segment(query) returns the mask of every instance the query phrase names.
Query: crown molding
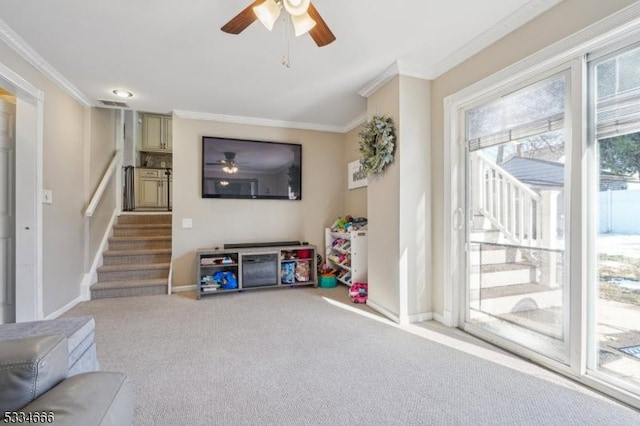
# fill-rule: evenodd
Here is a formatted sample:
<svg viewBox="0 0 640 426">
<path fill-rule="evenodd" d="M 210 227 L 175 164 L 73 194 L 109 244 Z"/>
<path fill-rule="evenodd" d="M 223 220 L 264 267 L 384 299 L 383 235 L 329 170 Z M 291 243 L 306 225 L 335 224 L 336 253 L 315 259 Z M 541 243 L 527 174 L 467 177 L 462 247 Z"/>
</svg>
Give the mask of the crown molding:
<svg viewBox="0 0 640 426">
<path fill-rule="evenodd" d="M 323 124 L 300 122 L 259 118 L 255 117 L 239 116 L 180 110 L 174 110 L 173 113 L 177 118 L 219 122 L 225 123 L 249 125 L 269 127 L 282 128 L 338 133 L 346 133 L 351 130 L 364 121 L 363 116 L 359 116 L 355 119 L 344 126 L 323 125 Z"/>
<path fill-rule="evenodd" d="M 366 112 L 361 114 L 354 119 L 345 126 L 344 127 L 343 133 L 346 133 L 360 126 L 367 121 L 367 116 Z"/>
<path fill-rule="evenodd" d="M 562 1 L 563 0 L 532 0 L 511 14 L 453 53 L 431 67 L 425 67 L 406 61 L 398 60 L 365 85 L 357 94 L 367 98 L 396 76 L 401 75 L 429 80 L 433 80 L 513 31 Z"/>
<path fill-rule="evenodd" d="M 88 97 L 77 88 L 43 58 L 23 39 L 10 27 L 6 23 L 0 19 L 0 39 L 30 64 L 70 95 L 73 98 L 85 107 L 91 107 L 95 105 Z"/>
<path fill-rule="evenodd" d="M 555 43 L 453 94 L 444 99 L 445 108 L 451 108 L 469 101 L 501 86 L 507 85 L 514 81 L 535 76 L 547 69 L 573 59 L 581 55 L 585 55 L 617 41 L 640 36 L 640 2 L 636 2 Z"/>
<path fill-rule="evenodd" d="M 363 88 L 358 91 L 358 94 L 363 97 L 367 98 L 374 93 L 392 79 L 400 73 L 398 61 L 396 61 L 388 67 L 377 76 L 366 84 Z"/>
<path fill-rule="evenodd" d="M 499 40 L 508 34 L 532 20 L 544 12 L 560 3 L 563 0 L 532 0 L 502 20 L 444 59 L 434 65 L 427 73 L 430 79 L 435 79 L 443 74 Z"/>
</svg>

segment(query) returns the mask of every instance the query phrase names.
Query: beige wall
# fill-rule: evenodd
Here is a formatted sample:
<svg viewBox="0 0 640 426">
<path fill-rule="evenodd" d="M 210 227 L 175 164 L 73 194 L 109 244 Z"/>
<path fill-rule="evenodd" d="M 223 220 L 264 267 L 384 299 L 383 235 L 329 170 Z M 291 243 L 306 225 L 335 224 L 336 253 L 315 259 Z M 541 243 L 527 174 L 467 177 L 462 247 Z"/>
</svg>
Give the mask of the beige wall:
<svg viewBox="0 0 640 426">
<path fill-rule="evenodd" d="M 523 59 L 634 2 L 630 0 L 565 0 L 556 6 L 433 81 L 431 102 L 432 108 L 432 146 L 431 151 L 433 219 L 432 224 L 434 231 L 432 243 L 433 261 L 434 268 L 433 275 L 434 288 L 433 295 L 435 313 L 442 314 L 443 308 L 443 248 L 445 233 L 443 222 L 443 183 L 445 173 L 449 173 L 448 166 L 444 164 L 443 127 L 444 113 L 443 104 L 444 98 L 518 61 Z"/>
<path fill-rule="evenodd" d="M 82 212 L 86 202 L 84 196 L 84 107 L 69 96 L 28 64 L 10 48 L 0 41 L 0 62 L 7 67 L 44 92 L 44 110 L 43 183 L 44 187 L 53 191 L 53 204 L 43 206 L 43 265 L 44 287 L 43 299 L 45 316 L 62 307 L 79 296 L 81 282 L 83 274 L 84 240 Z"/>
<path fill-rule="evenodd" d="M 173 216 L 173 286 L 192 285 L 196 284 L 195 267 L 195 251 L 199 248 L 222 247 L 224 243 L 245 243 L 267 241 L 300 240 L 316 245 L 321 252 L 324 245 L 324 227 L 329 226 L 337 216 L 344 213 L 344 187 L 346 183 L 346 167 L 341 159 L 345 137 L 341 134 L 221 123 L 217 122 L 185 119 L 173 117 L 173 169 L 174 175 Z M 302 144 L 302 201 L 279 200 L 201 199 L 201 166 L 202 136 L 217 136 Z M 185 217 L 193 220 L 193 229 L 182 229 L 182 221 Z"/>
<path fill-rule="evenodd" d="M 369 176 L 367 193 L 368 235 L 368 267 L 369 301 L 375 305 L 384 309 L 396 317 L 400 315 L 399 309 L 400 299 L 398 280 L 399 274 L 399 266 L 398 262 L 400 258 L 398 237 L 400 230 L 399 225 L 400 221 L 399 198 L 400 173 L 398 161 L 394 161 L 385 170 L 383 174 L 379 175 Z M 402 143 L 401 130 L 398 125 L 400 114 L 399 98 L 400 94 L 400 77 L 395 77 L 369 97 L 367 103 L 367 117 L 371 118 L 374 114 L 387 114 L 392 118 L 396 126 L 397 148 Z"/>
<path fill-rule="evenodd" d="M 401 315 L 411 317 L 414 321 L 415 315 L 428 314 L 431 310 L 431 243 L 431 200 L 429 156 L 430 152 L 431 126 L 430 120 L 431 112 L 430 100 L 431 94 L 431 82 L 422 79 L 400 76 L 399 103 L 400 120 L 398 124 L 402 135 L 397 148 L 397 155 L 400 167 L 399 198 L 399 216 L 400 224 L 398 241 L 400 249 L 400 287 Z"/>
<path fill-rule="evenodd" d="M 89 170 L 89 183 L 90 193 L 93 194 L 98 186 L 106 170 L 110 163 L 115 152 L 115 125 L 116 110 L 103 108 L 90 108 L 90 138 L 89 155 L 90 159 Z"/>
<path fill-rule="evenodd" d="M 344 205 L 345 205 L 344 214 L 348 214 L 354 217 L 367 217 L 367 186 L 353 189 L 348 189 L 346 179 L 344 185 L 345 194 Z M 345 170 L 348 163 L 360 159 L 361 155 L 359 151 L 359 138 L 358 134 L 362 127 L 358 126 L 344 135 L 344 150 Z"/>
<path fill-rule="evenodd" d="M 368 98 L 368 115 L 387 114 L 392 117 L 396 128 L 396 140 L 395 161 L 380 175 L 370 176 L 368 191 L 369 235 L 369 305 L 390 315 L 401 322 L 407 322 L 431 318 L 431 291 L 429 279 L 431 275 L 430 246 L 431 211 L 429 158 L 431 130 L 430 121 L 430 100 L 431 82 L 402 75 L 393 79 Z"/>
<path fill-rule="evenodd" d="M 90 108 L 90 144 L 88 148 L 90 161 L 88 167 L 90 193 L 87 196 L 88 200 L 92 197 L 100 183 L 114 155 L 116 148 L 116 110 L 103 108 Z M 99 204 L 89 222 L 89 244 L 85 268 L 87 273 L 94 258 L 98 254 L 98 250 L 109 225 L 116 205 L 116 181 L 118 170 L 112 176 Z"/>
</svg>

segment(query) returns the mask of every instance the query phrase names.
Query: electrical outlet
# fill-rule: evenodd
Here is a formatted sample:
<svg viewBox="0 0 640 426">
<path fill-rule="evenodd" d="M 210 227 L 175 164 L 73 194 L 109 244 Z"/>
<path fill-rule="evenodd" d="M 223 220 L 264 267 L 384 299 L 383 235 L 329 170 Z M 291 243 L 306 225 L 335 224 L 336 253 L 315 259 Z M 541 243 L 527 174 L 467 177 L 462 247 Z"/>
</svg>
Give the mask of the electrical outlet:
<svg viewBox="0 0 640 426">
<path fill-rule="evenodd" d="M 193 227 L 192 219 L 190 218 L 183 218 L 182 221 L 182 228 L 185 229 L 189 229 Z"/>
<path fill-rule="evenodd" d="M 47 189 L 43 189 L 42 196 L 43 194 L 43 203 L 46 204 L 52 204 L 53 202 L 53 197 L 52 190 Z"/>
</svg>

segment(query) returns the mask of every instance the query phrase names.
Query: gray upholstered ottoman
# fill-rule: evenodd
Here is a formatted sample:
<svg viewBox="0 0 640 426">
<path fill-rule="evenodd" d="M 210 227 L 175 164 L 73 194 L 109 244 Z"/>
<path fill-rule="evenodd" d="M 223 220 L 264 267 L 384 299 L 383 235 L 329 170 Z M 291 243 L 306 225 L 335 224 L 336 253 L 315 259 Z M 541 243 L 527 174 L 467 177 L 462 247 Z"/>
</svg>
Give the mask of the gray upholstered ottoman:
<svg viewBox="0 0 640 426">
<path fill-rule="evenodd" d="M 69 376 L 81 373 L 99 370 L 94 339 L 95 320 L 89 316 L 81 316 L 39 321 L 0 325 L 0 341 L 33 336 L 58 334 L 66 336 L 68 341 L 69 361 Z"/>
</svg>

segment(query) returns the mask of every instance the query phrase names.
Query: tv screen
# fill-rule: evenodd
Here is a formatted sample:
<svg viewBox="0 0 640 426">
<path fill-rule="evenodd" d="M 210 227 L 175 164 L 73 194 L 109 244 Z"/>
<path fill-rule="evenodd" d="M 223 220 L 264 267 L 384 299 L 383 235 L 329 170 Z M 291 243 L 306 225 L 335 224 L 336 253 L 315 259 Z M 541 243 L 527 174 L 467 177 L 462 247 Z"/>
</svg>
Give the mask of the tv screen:
<svg viewBox="0 0 640 426">
<path fill-rule="evenodd" d="M 301 162 L 302 148 L 300 144 L 282 143 L 204 136 L 202 146 L 202 198 L 275 199 L 301 200 Z"/>
</svg>

